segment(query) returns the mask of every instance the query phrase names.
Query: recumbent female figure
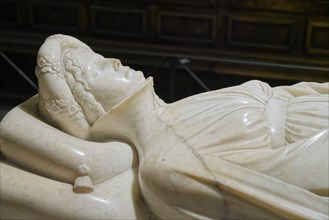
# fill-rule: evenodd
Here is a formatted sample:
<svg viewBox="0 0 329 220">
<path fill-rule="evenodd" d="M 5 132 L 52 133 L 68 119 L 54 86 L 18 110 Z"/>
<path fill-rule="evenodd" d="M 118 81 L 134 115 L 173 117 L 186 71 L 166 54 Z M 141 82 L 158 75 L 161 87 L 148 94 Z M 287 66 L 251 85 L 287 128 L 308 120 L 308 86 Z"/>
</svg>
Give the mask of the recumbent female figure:
<svg viewBox="0 0 329 220">
<path fill-rule="evenodd" d="M 152 78 L 145 79 L 142 74 L 122 65 L 118 60 L 104 58 L 76 39 L 66 36 L 56 35 L 47 39 L 39 52 L 37 72 L 40 87 L 39 100 L 39 110 L 44 117 L 67 133 L 83 139 L 98 142 L 114 139 L 127 143 L 137 150 L 139 160 L 138 181 L 142 196 L 150 208 L 159 218 L 168 219 L 206 218 L 213 219 L 245 218 L 274 219 L 279 218 L 328 218 L 328 83 L 301 83 L 291 86 L 285 86 L 272 88 L 264 82 L 252 81 L 237 86 L 200 94 L 169 104 L 163 102 L 154 92 Z M 92 175 L 93 169 L 85 175 Z M 109 166 L 117 162 L 109 161 Z"/>
</svg>

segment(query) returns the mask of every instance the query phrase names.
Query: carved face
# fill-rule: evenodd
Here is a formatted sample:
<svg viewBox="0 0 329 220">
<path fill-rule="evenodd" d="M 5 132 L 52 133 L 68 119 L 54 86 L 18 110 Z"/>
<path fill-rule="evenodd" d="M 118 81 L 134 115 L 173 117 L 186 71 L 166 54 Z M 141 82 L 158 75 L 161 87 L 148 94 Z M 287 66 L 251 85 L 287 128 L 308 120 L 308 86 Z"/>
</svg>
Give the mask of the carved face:
<svg viewBox="0 0 329 220">
<path fill-rule="evenodd" d="M 82 71 L 81 77 L 87 82 L 89 87 L 91 88 L 91 92 L 94 96 L 97 101 L 102 104 L 103 108 L 107 111 L 124 99 L 134 92 L 138 87 L 146 81 L 142 73 L 143 72 L 133 70 L 127 66 L 123 66 L 119 60 L 115 59 L 107 59 L 100 55 L 93 52 L 89 50 L 78 48 L 80 49 L 73 49 L 70 51 Z"/>
</svg>

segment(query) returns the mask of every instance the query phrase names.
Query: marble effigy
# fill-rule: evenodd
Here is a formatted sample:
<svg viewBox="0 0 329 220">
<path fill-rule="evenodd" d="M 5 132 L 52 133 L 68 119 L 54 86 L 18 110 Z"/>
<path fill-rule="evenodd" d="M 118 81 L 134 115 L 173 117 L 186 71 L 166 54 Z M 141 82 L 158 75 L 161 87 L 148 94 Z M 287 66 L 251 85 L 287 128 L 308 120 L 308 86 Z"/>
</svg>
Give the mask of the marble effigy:
<svg viewBox="0 0 329 220">
<path fill-rule="evenodd" d="M 195 95 L 170 104 L 163 102 L 154 92 L 152 78 L 145 79 L 142 73 L 122 65 L 118 59 L 108 59 L 94 52 L 86 45 L 73 37 L 62 35 L 53 35 L 46 39 L 38 53 L 36 71 L 39 84 L 39 94 L 13 109 L 1 122 L 1 151 L 6 157 L 1 162 L 1 218 L 10 218 L 131 219 L 159 218 L 164 219 L 328 219 L 329 213 L 328 139 L 329 109 L 329 83 L 302 82 L 291 86 L 271 87 L 266 83 L 254 80 L 237 86 Z"/>
</svg>

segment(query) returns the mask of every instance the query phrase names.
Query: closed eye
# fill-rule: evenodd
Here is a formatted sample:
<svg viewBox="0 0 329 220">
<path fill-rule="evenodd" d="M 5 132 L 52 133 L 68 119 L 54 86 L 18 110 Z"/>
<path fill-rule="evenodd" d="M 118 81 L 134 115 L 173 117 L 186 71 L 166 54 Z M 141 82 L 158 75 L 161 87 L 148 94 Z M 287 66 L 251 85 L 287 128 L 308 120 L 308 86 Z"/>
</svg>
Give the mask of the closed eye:
<svg viewBox="0 0 329 220">
<path fill-rule="evenodd" d="M 88 65 L 87 70 L 93 77 L 97 77 L 101 72 L 100 67 L 99 69 L 100 65 L 99 67 L 100 64 L 96 61 L 97 62 L 89 62 Z"/>
<path fill-rule="evenodd" d="M 95 69 L 93 75 L 95 77 L 97 77 L 101 72 L 99 70 Z"/>
</svg>

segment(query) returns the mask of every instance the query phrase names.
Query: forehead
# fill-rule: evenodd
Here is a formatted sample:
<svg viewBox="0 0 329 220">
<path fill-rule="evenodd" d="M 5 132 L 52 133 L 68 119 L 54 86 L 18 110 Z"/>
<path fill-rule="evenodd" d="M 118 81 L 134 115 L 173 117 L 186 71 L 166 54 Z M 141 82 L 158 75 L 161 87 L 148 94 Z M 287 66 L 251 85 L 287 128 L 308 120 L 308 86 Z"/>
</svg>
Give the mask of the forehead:
<svg viewBox="0 0 329 220">
<path fill-rule="evenodd" d="M 68 49 L 66 52 L 65 50 L 66 58 L 72 59 L 76 62 L 81 65 L 85 65 L 91 62 L 98 61 L 104 59 L 104 57 L 100 55 L 89 49 L 83 48 L 75 48 L 71 49 Z"/>
</svg>

